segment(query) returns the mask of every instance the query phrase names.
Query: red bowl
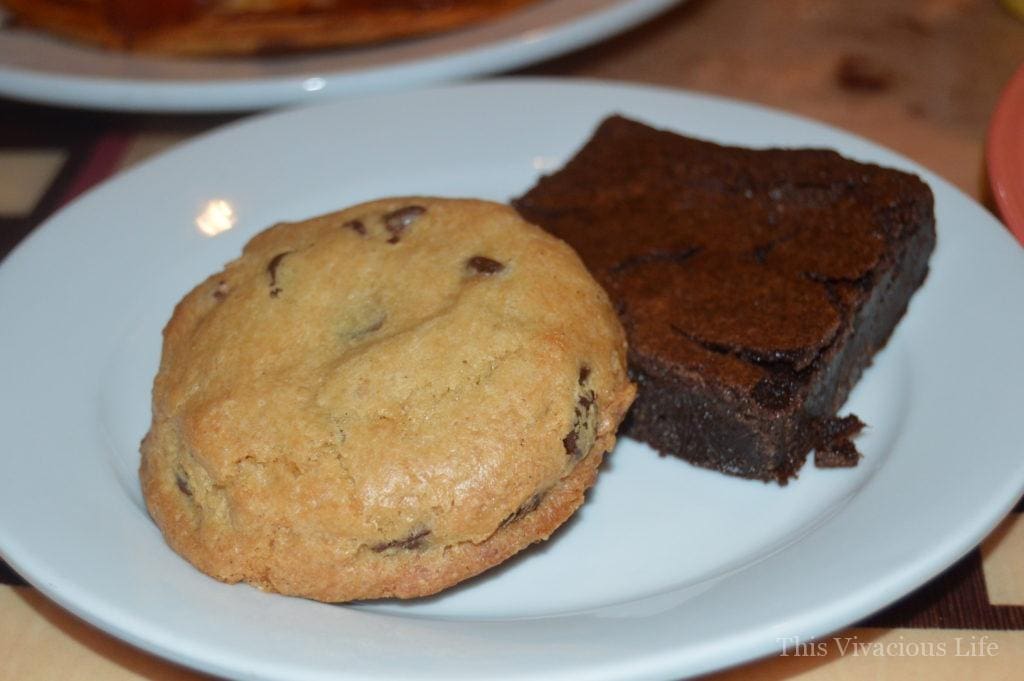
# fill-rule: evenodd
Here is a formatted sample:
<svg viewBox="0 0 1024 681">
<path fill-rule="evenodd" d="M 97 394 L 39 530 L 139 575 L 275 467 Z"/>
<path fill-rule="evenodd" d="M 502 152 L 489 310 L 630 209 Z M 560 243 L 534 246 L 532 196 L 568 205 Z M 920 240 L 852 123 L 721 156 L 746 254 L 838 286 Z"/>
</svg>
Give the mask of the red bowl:
<svg viewBox="0 0 1024 681">
<path fill-rule="evenodd" d="M 1005 224 L 1020 242 L 1024 245 L 1024 66 L 1020 66 L 1001 95 L 989 127 L 986 148 L 987 168 L 991 186 L 998 209 Z"/>
</svg>

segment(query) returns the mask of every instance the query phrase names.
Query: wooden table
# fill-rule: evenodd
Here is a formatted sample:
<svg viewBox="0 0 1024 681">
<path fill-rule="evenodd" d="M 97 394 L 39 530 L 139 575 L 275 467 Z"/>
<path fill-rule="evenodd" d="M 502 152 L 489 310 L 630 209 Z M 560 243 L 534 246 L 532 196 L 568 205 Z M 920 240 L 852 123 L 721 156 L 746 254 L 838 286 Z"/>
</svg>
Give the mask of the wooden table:
<svg viewBox="0 0 1024 681">
<path fill-rule="evenodd" d="M 770 105 L 838 125 L 899 151 L 941 175 L 986 205 L 990 204 L 983 164 L 986 127 L 1002 86 L 1024 61 L 1024 24 L 993 0 L 692 0 L 635 30 L 574 54 L 524 70 L 523 74 L 611 79 L 699 90 Z M 783 655 L 718 674 L 720 679 L 1024 679 L 1024 507 L 1022 503 L 983 544 L 929 585 L 852 628 Z M 238 117 L 110 114 L 49 108 L 0 100 L 0 257 L 58 207 L 92 185 L 162 149 Z M 0 679 L 194 679 L 203 677 L 130 648 L 57 608 L 0 562 Z"/>
</svg>

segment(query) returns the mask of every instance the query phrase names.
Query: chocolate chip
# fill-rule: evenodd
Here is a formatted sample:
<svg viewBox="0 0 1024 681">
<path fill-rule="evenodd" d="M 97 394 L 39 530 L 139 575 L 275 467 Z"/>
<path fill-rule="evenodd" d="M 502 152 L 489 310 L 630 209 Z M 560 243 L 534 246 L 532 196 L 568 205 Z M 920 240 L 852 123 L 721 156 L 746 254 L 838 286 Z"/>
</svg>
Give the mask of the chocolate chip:
<svg viewBox="0 0 1024 681">
<path fill-rule="evenodd" d="M 579 384 L 584 385 L 588 380 L 591 373 L 591 368 L 587 365 L 582 365 L 579 371 Z"/>
<path fill-rule="evenodd" d="M 860 458 L 860 454 L 851 440 L 844 440 L 824 447 L 815 448 L 814 462 L 816 467 L 821 468 L 830 468 L 851 467 L 856 466 Z"/>
<path fill-rule="evenodd" d="M 484 256 L 473 256 L 466 263 L 467 267 L 479 273 L 487 275 L 495 274 L 500 272 L 506 267 L 500 262 Z"/>
<path fill-rule="evenodd" d="M 819 440 L 823 442 L 832 442 L 852 437 L 861 431 L 866 425 L 855 415 L 851 414 L 844 417 L 834 417 L 824 420 L 819 427 Z"/>
<path fill-rule="evenodd" d="M 578 395 L 574 411 L 574 420 L 572 429 L 563 439 L 563 445 L 567 454 L 570 458 L 577 459 L 581 458 L 589 452 L 596 435 L 596 396 L 592 389 Z"/>
<path fill-rule="evenodd" d="M 393 549 L 412 550 L 422 548 L 426 542 L 426 537 L 432 533 L 429 529 L 418 529 L 403 538 L 377 544 L 371 547 L 373 551 L 380 553 L 386 551 Z"/>
<path fill-rule="evenodd" d="M 500 526 L 503 527 L 520 519 L 537 509 L 541 503 L 547 491 L 542 492 L 538 492 L 533 495 L 525 502 L 501 522 Z"/>
<path fill-rule="evenodd" d="M 402 235 L 408 228 L 413 223 L 427 210 L 423 207 L 418 205 L 409 205 L 386 214 L 383 217 L 385 228 L 391 235 L 387 242 L 393 244 L 398 243 Z"/>
<path fill-rule="evenodd" d="M 367 232 L 364 223 L 360 220 L 354 219 L 348 221 L 343 224 L 343 227 L 354 231 L 360 235 L 365 236 Z"/>
<path fill-rule="evenodd" d="M 175 473 L 175 481 L 178 488 L 182 493 L 189 497 L 193 496 L 192 490 L 187 480 L 182 473 Z"/>
<path fill-rule="evenodd" d="M 282 290 L 277 285 L 277 270 L 281 262 L 285 256 L 289 255 L 292 251 L 285 251 L 274 256 L 267 265 L 267 271 L 270 277 L 270 296 L 276 298 Z"/>
<path fill-rule="evenodd" d="M 579 449 L 578 444 L 578 437 L 576 431 L 572 430 L 563 440 L 563 444 L 567 455 L 571 458 L 580 458 L 582 454 Z"/>
<path fill-rule="evenodd" d="M 213 297 L 218 300 L 222 300 L 226 298 L 229 291 L 229 288 L 225 280 L 219 280 L 217 285 L 213 292 Z"/>
</svg>

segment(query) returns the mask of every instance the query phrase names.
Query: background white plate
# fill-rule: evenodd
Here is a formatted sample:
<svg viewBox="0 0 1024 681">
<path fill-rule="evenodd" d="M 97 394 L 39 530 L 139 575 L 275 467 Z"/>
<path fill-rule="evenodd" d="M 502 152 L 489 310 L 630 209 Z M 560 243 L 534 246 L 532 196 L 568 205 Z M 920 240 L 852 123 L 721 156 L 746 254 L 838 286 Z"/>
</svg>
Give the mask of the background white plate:
<svg viewBox="0 0 1024 681">
<path fill-rule="evenodd" d="M 49 597 L 98 626 L 153 652 L 218 674 L 255 679 L 399 678 L 605 679 L 662 678 L 705 671 L 779 650 L 785 637 L 819 635 L 851 623 L 921 584 L 975 545 L 1009 509 L 1024 487 L 1018 412 L 1024 400 L 1024 326 L 1017 302 L 1024 298 L 1024 263 L 1013 239 L 990 215 L 951 186 L 902 157 L 826 126 L 750 105 L 659 89 L 561 81 L 512 80 L 364 98 L 252 119 L 186 144 L 103 185 L 61 212 L 19 247 L 1 267 L 0 430 L 6 434 L 0 461 L 0 553 Z M 785 489 L 703 471 L 626 440 L 616 449 L 583 510 L 547 544 L 447 594 L 417 602 L 330 606 L 220 584 L 199 574 L 167 548 L 143 509 L 135 474 L 138 442 L 149 424 L 149 385 L 157 367 L 161 327 L 179 296 L 235 255 L 250 236 L 276 220 L 298 218 L 387 194 L 420 193 L 509 199 L 570 157 L 601 119 L 613 111 L 719 141 L 756 145 L 819 145 L 920 173 L 934 188 L 940 237 L 931 275 L 890 342 L 846 405 L 871 425 L 859 443 L 866 457 L 855 470 L 805 470 Z M 195 218 L 211 198 L 231 202 L 238 218 L 235 228 L 211 239 L 195 229 Z"/>
<path fill-rule="evenodd" d="M 239 111 L 318 101 L 341 96 L 424 85 L 509 70 L 550 58 L 627 30 L 681 0 L 545 0 L 489 22 L 428 37 L 357 48 L 264 57 L 216 59 L 175 59 L 116 53 L 60 40 L 34 30 L 0 26 L 0 94 L 43 103 L 110 109 L 178 112 L 201 111 Z"/>
</svg>

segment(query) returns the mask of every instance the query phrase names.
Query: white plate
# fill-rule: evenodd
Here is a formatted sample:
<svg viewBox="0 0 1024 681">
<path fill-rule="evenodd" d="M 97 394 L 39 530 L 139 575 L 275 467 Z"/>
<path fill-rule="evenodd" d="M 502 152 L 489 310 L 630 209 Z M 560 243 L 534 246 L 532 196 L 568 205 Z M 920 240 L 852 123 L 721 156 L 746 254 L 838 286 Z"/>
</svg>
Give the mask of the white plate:
<svg viewBox="0 0 1024 681">
<path fill-rule="evenodd" d="M 294 55 L 223 59 L 174 59 L 114 53 L 53 38 L 38 31 L 0 26 L 0 94 L 43 103 L 107 109 L 180 112 L 197 111 L 238 111 L 320 101 L 341 96 L 405 88 L 506 71 L 568 52 L 630 28 L 681 0 L 545 0 L 489 22 L 428 37 L 365 47 Z"/>
<path fill-rule="evenodd" d="M 364 98 L 255 118 L 194 141 L 108 182 L 58 214 L 17 249 L 0 269 L 0 318 L 3 322 L 0 487 L 0 548 L 5 559 L 48 596 L 101 628 L 160 655 L 218 674 L 255 679 L 664 678 L 705 671 L 777 651 L 787 637 L 820 635 L 858 620 L 926 581 L 975 545 L 1009 509 L 1024 487 L 1018 418 L 1024 398 L 1024 325 L 1017 303 L 1024 298 L 1024 261 L 1011 237 L 989 214 L 945 182 L 904 158 L 827 126 L 746 104 L 651 88 L 555 81 L 513 80 Z M 614 111 L 715 140 L 752 145 L 819 145 L 921 174 L 934 188 L 940 235 L 931 275 L 892 339 L 846 405 L 872 426 L 859 441 L 866 458 L 855 470 L 805 470 L 785 489 L 702 471 L 627 440 L 618 447 L 581 513 L 549 543 L 449 593 L 417 603 L 333 606 L 261 593 L 244 585 L 226 586 L 202 576 L 169 550 L 144 511 L 136 479 L 137 446 L 149 423 L 149 385 L 157 367 L 161 327 L 181 294 L 237 254 L 248 237 L 276 220 L 300 218 L 382 195 L 416 193 L 508 199 L 569 157 L 603 117 Z M 211 199 L 226 199 L 238 215 L 235 228 L 211 239 L 195 229 L 196 216 Z"/>
</svg>

